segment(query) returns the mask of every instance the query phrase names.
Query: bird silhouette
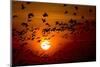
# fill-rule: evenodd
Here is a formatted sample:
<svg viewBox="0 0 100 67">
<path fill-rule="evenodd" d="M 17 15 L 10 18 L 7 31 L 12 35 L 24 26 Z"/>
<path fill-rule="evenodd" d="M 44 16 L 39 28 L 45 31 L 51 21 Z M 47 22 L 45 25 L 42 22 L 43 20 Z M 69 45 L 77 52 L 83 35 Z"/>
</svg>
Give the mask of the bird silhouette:
<svg viewBox="0 0 100 67">
<path fill-rule="evenodd" d="M 60 24 L 59 23 L 59 21 L 56 21 L 56 25 Z"/>
<path fill-rule="evenodd" d="M 22 10 L 26 8 L 25 7 L 22 3 L 21 5 L 21 8 Z"/>
<path fill-rule="evenodd" d="M 67 12 L 69 11 L 65 11 L 65 14 L 69 13 Z"/>
<path fill-rule="evenodd" d="M 43 17 L 47 17 L 48 15 L 49 14 L 45 13 L 44 12 Z"/>
<path fill-rule="evenodd" d="M 22 26 L 27 27 L 28 27 L 28 24 L 23 22 L 24 23 L 21 23 Z"/>
<path fill-rule="evenodd" d="M 77 15 L 75 12 L 72 14 L 76 16 Z"/>
<path fill-rule="evenodd" d="M 30 4 L 32 2 L 26 2 L 26 4 Z"/>
<path fill-rule="evenodd" d="M 36 41 L 38 42 L 42 41 L 40 40 Z"/>
<path fill-rule="evenodd" d="M 29 19 L 28 18 L 28 22 L 31 22 L 33 20 Z"/>
<path fill-rule="evenodd" d="M 19 17 L 17 15 L 13 15 L 13 18 Z"/>
<path fill-rule="evenodd" d="M 42 18 L 43 23 L 46 22 L 46 21 L 47 20 Z"/>
<path fill-rule="evenodd" d="M 75 6 L 75 9 L 78 10 L 78 8 L 79 7 Z"/>
<path fill-rule="evenodd" d="M 67 4 L 63 4 L 64 7 L 68 5 Z"/>
<path fill-rule="evenodd" d="M 46 26 L 47 24 L 50 28 L 50 24 L 49 23 L 45 23 Z"/>
<path fill-rule="evenodd" d="M 91 9 L 89 9 L 90 14 L 93 10 Z"/>
<path fill-rule="evenodd" d="M 81 16 L 82 19 L 84 19 L 84 16 Z"/>
<path fill-rule="evenodd" d="M 35 15 L 33 13 L 29 13 L 28 16 L 28 18 L 31 18 Z"/>
</svg>

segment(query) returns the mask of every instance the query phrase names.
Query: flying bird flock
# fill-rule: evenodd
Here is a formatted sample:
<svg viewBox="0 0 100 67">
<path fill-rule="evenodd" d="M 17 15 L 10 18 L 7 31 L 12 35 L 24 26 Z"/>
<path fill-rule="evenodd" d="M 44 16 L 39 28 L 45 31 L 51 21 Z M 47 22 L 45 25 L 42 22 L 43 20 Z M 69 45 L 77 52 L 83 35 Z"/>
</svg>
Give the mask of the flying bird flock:
<svg viewBox="0 0 100 67">
<path fill-rule="evenodd" d="M 13 64 L 16 65 L 34 64 L 43 63 L 50 63 L 48 60 L 52 60 L 51 56 L 56 56 L 56 54 L 59 54 L 60 50 L 61 49 L 62 49 L 67 45 L 70 43 L 76 44 L 74 43 L 81 40 L 91 43 L 90 42 L 90 41 L 94 42 L 95 41 L 96 23 L 96 17 L 95 13 L 96 11 L 96 7 L 94 6 L 86 6 L 78 5 L 62 4 L 50 3 L 32 2 L 14 1 L 12 1 L 12 50 Z M 46 52 L 42 50 L 39 46 L 41 44 L 42 40 L 48 40 L 50 41 L 52 46 L 50 50 L 46 51 Z M 42 59 L 39 61 L 40 57 Z M 50 62 L 53 63 L 55 62 L 53 61 Z M 60 56 L 60 55 L 56 57 L 56 58 Z M 59 60 L 58 58 L 57 62 Z M 42 62 L 43 60 L 44 62 Z M 77 47 L 77 44 L 76 45 Z M 44 60 L 45 58 L 45 61 Z M 49 62 L 46 62 L 47 61 Z"/>
</svg>

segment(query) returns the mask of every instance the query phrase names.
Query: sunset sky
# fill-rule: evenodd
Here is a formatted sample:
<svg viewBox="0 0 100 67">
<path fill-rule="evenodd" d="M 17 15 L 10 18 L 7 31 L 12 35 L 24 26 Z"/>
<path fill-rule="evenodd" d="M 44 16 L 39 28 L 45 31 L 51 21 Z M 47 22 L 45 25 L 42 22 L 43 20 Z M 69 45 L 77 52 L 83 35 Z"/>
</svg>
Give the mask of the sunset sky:
<svg viewBox="0 0 100 67">
<path fill-rule="evenodd" d="M 96 59 L 96 6 L 84 5 L 66 4 L 51 3 L 33 2 L 16 1 L 12 1 L 12 57 L 13 65 L 23 65 L 42 64 L 47 64 L 71 62 L 93 61 L 97 60 Z M 44 50 L 41 46 L 42 43 L 43 45 L 46 40 L 46 43 L 49 43 L 50 47 L 46 50 Z"/>
</svg>

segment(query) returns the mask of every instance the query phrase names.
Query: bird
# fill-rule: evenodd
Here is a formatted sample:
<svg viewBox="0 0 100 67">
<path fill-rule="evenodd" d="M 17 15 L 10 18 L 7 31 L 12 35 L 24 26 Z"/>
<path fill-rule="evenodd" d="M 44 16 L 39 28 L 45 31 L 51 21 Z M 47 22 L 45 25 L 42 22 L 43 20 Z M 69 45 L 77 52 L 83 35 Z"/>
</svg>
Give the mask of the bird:
<svg viewBox="0 0 100 67">
<path fill-rule="evenodd" d="M 69 23 L 73 23 L 73 19 L 71 19 L 70 18 Z"/>
<path fill-rule="evenodd" d="M 21 5 L 21 9 L 25 9 L 25 7 L 22 3 Z"/>
<path fill-rule="evenodd" d="M 28 27 L 28 24 L 23 22 L 24 23 L 21 23 L 22 26 L 27 27 Z"/>
<path fill-rule="evenodd" d="M 43 17 L 47 17 L 48 15 L 49 14 L 45 13 L 44 12 Z"/>
<path fill-rule="evenodd" d="M 19 17 L 17 15 L 13 15 L 13 18 Z"/>
<path fill-rule="evenodd" d="M 77 15 L 74 11 L 73 15 Z"/>
<path fill-rule="evenodd" d="M 46 20 L 42 18 L 43 23 L 47 21 Z"/>
<path fill-rule="evenodd" d="M 28 18 L 31 18 L 35 15 L 33 13 L 29 13 L 28 16 Z"/>
<path fill-rule="evenodd" d="M 26 4 L 30 4 L 32 2 L 26 2 Z"/>
<path fill-rule="evenodd" d="M 90 14 L 93 10 L 91 9 L 89 9 Z"/>
<path fill-rule="evenodd" d="M 38 26 L 37 28 L 34 28 L 34 30 L 39 30 Z"/>
<path fill-rule="evenodd" d="M 41 31 L 44 33 L 44 34 L 50 32 L 50 28 L 46 28 Z"/>
<path fill-rule="evenodd" d="M 72 29 L 76 24 L 77 26 L 77 24 L 76 20 L 70 19 L 68 25 L 68 29 Z"/>
<path fill-rule="evenodd" d="M 81 16 L 82 19 L 84 19 L 84 16 Z"/>
<path fill-rule="evenodd" d="M 42 41 L 40 40 L 36 41 L 38 42 Z"/>
<path fill-rule="evenodd" d="M 69 11 L 65 11 L 65 14 L 69 13 L 67 12 Z"/>
<path fill-rule="evenodd" d="M 59 23 L 59 21 L 56 21 L 56 25 L 60 24 Z"/>
<path fill-rule="evenodd" d="M 64 7 L 68 5 L 67 4 L 63 4 Z"/>
<path fill-rule="evenodd" d="M 30 39 L 33 40 L 34 40 L 34 38 Z"/>
<path fill-rule="evenodd" d="M 75 6 L 75 9 L 78 10 L 78 8 L 79 7 Z"/>
<path fill-rule="evenodd" d="M 46 26 L 47 24 L 50 28 L 50 24 L 49 23 L 45 23 Z"/>
<path fill-rule="evenodd" d="M 28 22 L 31 22 L 33 20 L 29 19 L 28 18 Z"/>
</svg>

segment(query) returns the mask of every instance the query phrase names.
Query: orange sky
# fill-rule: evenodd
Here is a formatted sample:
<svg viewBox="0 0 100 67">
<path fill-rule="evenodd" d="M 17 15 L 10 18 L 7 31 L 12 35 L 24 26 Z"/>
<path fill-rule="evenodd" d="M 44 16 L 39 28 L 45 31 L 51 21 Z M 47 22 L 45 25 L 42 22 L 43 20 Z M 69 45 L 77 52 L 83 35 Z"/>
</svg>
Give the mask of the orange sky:
<svg viewBox="0 0 100 67">
<path fill-rule="evenodd" d="M 95 30 L 96 28 L 92 26 L 92 21 L 96 21 L 96 8 L 95 6 L 91 6 L 85 5 L 86 6 L 78 5 L 72 5 L 68 4 L 64 6 L 64 4 L 50 3 L 33 2 L 30 3 L 18 1 L 13 1 L 12 4 L 12 29 L 16 29 L 17 33 L 19 30 L 19 32 L 23 30 L 26 31 L 27 31 L 24 35 L 20 35 L 23 37 L 21 38 L 26 38 L 22 41 L 18 39 L 20 39 L 19 35 L 13 36 L 13 48 L 17 49 L 20 45 L 19 44 L 26 42 L 29 44 L 25 46 L 25 49 L 29 49 L 33 51 L 32 52 L 36 53 L 36 55 L 40 56 L 43 52 L 49 56 L 53 56 L 57 51 L 66 47 L 67 50 L 67 46 L 71 45 L 71 43 L 75 43 L 75 41 L 78 42 L 76 41 L 80 42 L 80 41 L 89 43 L 89 44 L 95 41 L 95 36 L 96 30 Z M 62 26 L 56 25 L 56 21 L 60 21 L 58 22 L 64 24 L 69 24 L 70 19 L 77 20 L 77 22 L 84 24 L 82 25 L 77 25 L 74 27 L 76 31 L 72 34 L 70 33 L 72 32 L 67 29 L 65 29 L 65 30 L 61 32 L 62 31 L 54 31 L 46 33 L 45 35 L 47 34 L 47 36 L 43 36 L 43 29 L 48 28 L 53 29 L 51 28 L 57 27 L 55 28 L 59 28 Z M 45 40 L 43 39 L 49 40 L 51 44 L 51 46 L 49 50 L 45 51 L 40 47 L 42 40 Z M 35 36 L 34 40 L 30 40 L 33 38 L 31 37 L 33 32 L 35 32 Z M 87 29 L 88 25 L 89 24 L 89 31 L 85 32 L 84 33 L 84 28 Z M 28 27 L 25 27 L 21 25 L 23 23 L 27 23 L 28 25 Z M 28 14 L 31 13 L 35 16 L 28 18 Z M 43 17 L 43 14 L 46 13 L 49 15 L 47 17 Z M 84 23 L 87 19 L 89 22 L 88 24 L 84 25 L 86 24 Z M 43 22 L 42 18 L 46 20 L 46 22 Z M 29 31 L 33 29 L 38 29 L 34 31 Z M 65 12 L 65 11 L 67 11 L 66 15 Z M 46 25 L 47 22 L 49 25 Z M 41 40 L 39 43 L 38 40 Z M 31 20 L 30 22 L 27 20 Z M 28 40 L 26 39 L 31 38 Z M 77 13 L 76 14 L 76 15 L 73 14 Z M 77 7 L 79 8 L 74 8 Z M 83 15 L 83 19 L 82 17 Z M 95 25 L 95 22 L 94 23 Z"/>
</svg>

